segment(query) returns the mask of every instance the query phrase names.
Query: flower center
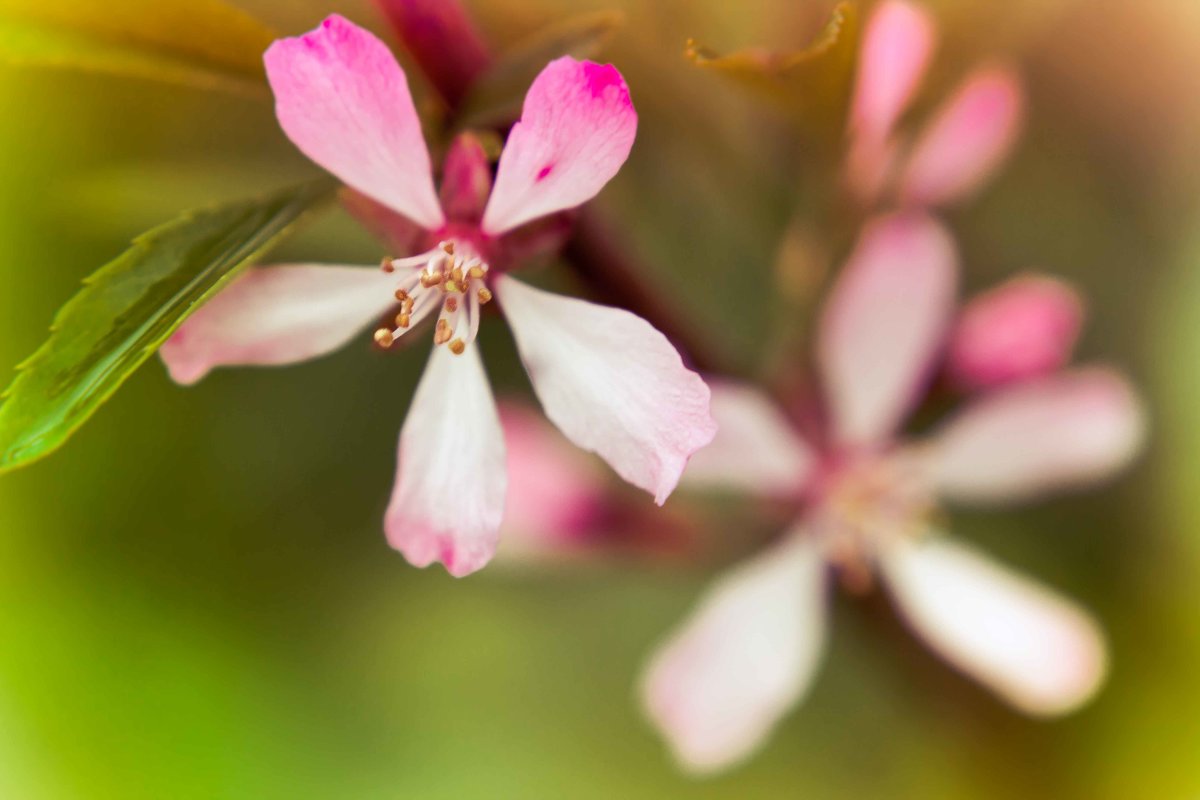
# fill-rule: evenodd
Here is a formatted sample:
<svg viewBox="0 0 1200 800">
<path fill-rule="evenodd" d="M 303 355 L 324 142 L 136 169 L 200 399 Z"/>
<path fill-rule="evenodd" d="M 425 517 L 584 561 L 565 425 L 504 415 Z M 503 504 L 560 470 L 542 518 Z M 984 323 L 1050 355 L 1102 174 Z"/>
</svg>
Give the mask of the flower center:
<svg viewBox="0 0 1200 800">
<path fill-rule="evenodd" d="M 869 589 L 879 551 L 896 538 L 915 538 L 926 534 L 936 509 L 932 494 L 912 460 L 901 453 L 853 459 L 830 470 L 819 495 L 816 519 L 817 533 L 825 542 L 829 560 L 839 568 L 843 580 L 852 591 Z"/>
<path fill-rule="evenodd" d="M 394 294 L 401 307 L 394 320 L 394 327 L 382 327 L 374 333 L 375 341 L 384 348 L 390 347 L 396 339 L 436 311 L 439 316 L 434 331 L 434 345 L 446 345 L 457 356 L 477 337 L 481 308 L 493 298 L 486 284 L 489 267 L 470 246 L 454 240 L 445 240 L 429 251 L 415 256 L 399 259 L 385 258 L 380 266 L 386 273 L 397 273 L 399 280 Z"/>
</svg>

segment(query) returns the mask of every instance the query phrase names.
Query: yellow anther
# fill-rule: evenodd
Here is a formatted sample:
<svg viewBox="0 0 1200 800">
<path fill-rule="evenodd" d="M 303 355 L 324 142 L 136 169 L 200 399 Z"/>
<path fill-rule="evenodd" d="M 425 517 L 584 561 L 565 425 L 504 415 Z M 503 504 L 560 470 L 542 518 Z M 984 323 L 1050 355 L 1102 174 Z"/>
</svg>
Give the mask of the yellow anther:
<svg viewBox="0 0 1200 800">
<path fill-rule="evenodd" d="M 408 328 L 412 319 L 408 313 L 401 312 L 395 316 L 395 323 L 398 328 Z"/>
<path fill-rule="evenodd" d="M 461 338 L 457 338 L 450 342 L 448 346 L 452 353 L 456 355 L 461 355 L 465 349 L 465 344 Z"/>
<path fill-rule="evenodd" d="M 397 289 L 395 292 L 395 296 L 396 300 L 402 303 L 409 300 L 409 296 L 408 292 L 403 289 Z"/>
<path fill-rule="evenodd" d="M 482 279 L 486 274 L 486 270 L 481 266 L 477 265 L 470 268 L 467 274 L 474 279 Z"/>
<path fill-rule="evenodd" d="M 440 284 L 445 280 L 445 275 L 440 272 L 436 273 L 422 272 L 420 279 L 420 283 L 425 288 L 429 288 Z"/>
<path fill-rule="evenodd" d="M 392 332 L 386 328 L 379 328 L 374 335 L 374 339 L 377 344 L 384 348 L 389 348 L 394 342 L 394 336 Z"/>
<path fill-rule="evenodd" d="M 414 304 L 414 299 L 411 297 L 406 297 L 402 302 L 402 311 L 406 314 L 411 314 L 413 310 Z"/>
<path fill-rule="evenodd" d="M 443 286 L 443 290 L 449 293 L 458 293 L 463 291 L 459 284 L 452 280 L 446 280 Z"/>
<path fill-rule="evenodd" d="M 434 341 L 436 345 L 443 345 L 451 339 L 453 332 L 448 323 L 445 319 L 439 319 L 435 331 Z"/>
<path fill-rule="evenodd" d="M 481 287 L 478 291 L 477 296 L 480 304 L 486 304 L 492 300 L 493 296 L 492 292 L 487 287 Z"/>
<path fill-rule="evenodd" d="M 464 278 L 463 269 L 456 267 L 451 270 L 450 275 L 451 279 L 456 283 L 460 285 L 464 283 Z"/>
</svg>

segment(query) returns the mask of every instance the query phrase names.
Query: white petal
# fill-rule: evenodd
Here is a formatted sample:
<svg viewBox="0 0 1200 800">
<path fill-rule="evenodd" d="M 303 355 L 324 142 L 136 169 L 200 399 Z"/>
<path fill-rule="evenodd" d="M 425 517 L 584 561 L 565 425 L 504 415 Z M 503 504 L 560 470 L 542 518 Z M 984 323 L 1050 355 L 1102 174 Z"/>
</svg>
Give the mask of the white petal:
<svg viewBox="0 0 1200 800">
<path fill-rule="evenodd" d="M 717 428 L 710 414 L 710 393 L 700 376 L 686 368 L 672 344 L 648 323 L 630 312 L 537 290 L 506 276 L 496 281 L 496 289 L 536 393 L 549 419 L 576 445 L 602 456 L 624 480 L 653 494 L 660 506 L 674 489 L 690 455 L 711 441 Z"/>
<path fill-rule="evenodd" d="M 937 539 L 897 546 L 882 560 L 885 574 L 902 614 L 914 629 L 946 660 L 994 691 L 1020 710 L 1033 715 L 1052 715 L 1070 712 L 1091 698 L 1106 675 L 1106 653 L 1101 632 L 1090 616 L 1076 605 L 993 562 L 967 547 Z"/>
<path fill-rule="evenodd" d="M 755 388 L 730 382 L 714 382 L 709 384 L 712 392 L 712 413 L 719 429 L 712 443 L 692 455 L 681 481 L 689 487 L 727 487 L 762 495 L 794 494 L 803 489 L 815 465 L 816 456 L 812 449 L 797 433 L 796 429 L 771 399 Z"/>
<path fill-rule="evenodd" d="M 1145 419 L 1133 389 L 1121 375 L 1107 368 L 1081 369 L 999 390 L 977 401 L 935 435 L 929 452 L 932 477 L 940 493 L 950 499 L 968 502 L 1004 502 L 1020 500 L 1059 489 L 1083 485 L 1107 478 L 1128 464 L 1139 450 L 1144 439 Z"/>
<path fill-rule="evenodd" d="M 916 402 L 944 338 L 954 301 L 958 268 L 956 249 L 948 232 L 935 219 L 919 214 L 899 214 L 879 218 L 867 224 L 856 248 L 831 292 L 821 317 L 817 343 L 818 365 L 838 440 L 847 444 L 866 444 L 890 435 Z"/>
<path fill-rule="evenodd" d="M 459 578 L 483 567 L 494 554 L 503 513 L 506 487 L 505 452 L 502 431 L 492 394 L 475 346 L 468 346 L 462 355 L 455 356 L 447 347 L 435 347 L 414 397 L 400 437 L 397 479 L 384 524 L 390 543 L 414 565 L 422 568 L 437 560 L 451 573 Z"/>
<path fill-rule="evenodd" d="M 825 642 L 824 560 L 814 541 L 798 530 L 781 544 L 729 573 L 713 586 L 693 614 L 652 658 L 641 687 L 643 702 L 653 724 L 662 732 L 681 764 L 694 771 L 705 772 L 725 768 L 748 756 L 763 742 L 781 716 L 800 701 L 810 685 Z"/>
<path fill-rule="evenodd" d="M 328 353 L 342 346 L 396 304 L 393 292 L 397 279 L 376 268 L 318 265 L 293 265 L 249 269 L 190 316 L 158 351 L 175 382 L 192 385 L 215 367 L 235 365 L 279 365 L 299 362 Z"/>
</svg>

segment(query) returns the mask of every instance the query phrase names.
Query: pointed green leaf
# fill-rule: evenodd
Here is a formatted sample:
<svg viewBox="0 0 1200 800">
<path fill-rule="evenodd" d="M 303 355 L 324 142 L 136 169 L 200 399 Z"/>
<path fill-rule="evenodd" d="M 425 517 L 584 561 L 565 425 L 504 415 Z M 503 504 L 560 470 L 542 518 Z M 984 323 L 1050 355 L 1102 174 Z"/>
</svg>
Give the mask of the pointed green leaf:
<svg viewBox="0 0 1200 800">
<path fill-rule="evenodd" d="M 841 131 L 855 66 L 860 32 L 857 7 L 844 1 L 834 8 L 828 22 L 816 40 L 805 49 L 781 53 L 750 49 L 719 55 L 693 41 L 688 43 L 686 54 L 698 67 L 719 72 L 778 103 L 807 128 L 818 128 L 825 134 Z"/>
<path fill-rule="evenodd" d="M 269 27 L 223 0 L 53 0 L 0 0 L 0 62 L 18 66 L 71 69 L 185 84 L 204 88 L 256 93 L 266 92 L 261 55 L 277 36 Z"/>
<path fill-rule="evenodd" d="M 159 347 L 190 313 L 292 229 L 312 209 L 333 195 L 330 187 L 323 183 L 292 188 L 266 197 L 188 213 L 137 238 L 130 249 L 85 280 L 83 289 L 58 312 L 52 325 L 50 338 L 21 365 L 0 406 L 0 472 L 23 465 L 56 449 Z"/>
<path fill-rule="evenodd" d="M 524 96 L 533 80 L 550 61 L 565 55 L 581 59 L 591 58 L 598 54 L 614 30 L 623 23 L 623 17 L 619 12 L 603 11 L 575 16 L 548 26 L 515 45 L 498 57 L 489 69 L 472 88 L 463 106 L 459 121 L 461 127 L 486 127 L 511 121 L 519 116 Z"/>
</svg>

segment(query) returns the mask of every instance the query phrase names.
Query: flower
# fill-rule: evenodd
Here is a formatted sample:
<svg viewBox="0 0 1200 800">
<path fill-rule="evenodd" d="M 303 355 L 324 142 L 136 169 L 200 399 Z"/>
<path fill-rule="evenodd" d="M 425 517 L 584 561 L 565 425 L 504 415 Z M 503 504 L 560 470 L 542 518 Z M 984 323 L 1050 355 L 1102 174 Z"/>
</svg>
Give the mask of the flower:
<svg viewBox="0 0 1200 800">
<path fill-rule="evenodd" d="M 969 390 L 994 387 L 1051 373 L 1063 367 L 1069 359 L 1080 332 L 1084 311 L 1082 299 L 1073 287 L 1062 281 L 1045 275 L 1025 274 L 1016 277 L 970 300 L 961 311 L 951 334 L 947 358 L 947 372 L 956 385 Z"/>
<path fill-rule="evenodd" d="M 1020 126 L 1023 102 L 1019 81 L 1008 67 L 997 65 L 982 66 L 967 77 L 909 147 L 896 133 L 897 124 L 913 98 L 930 61 L 937 34 L 934 20 L 921 6 L 902 0 L 884 0 L 873 12 L 864 32 L 849 120 L 849 144 L 844 173 L 849 190 L 865 205 L 871 206 L 884 194 L 893 190 L 904 205 L 927 207 L 949 205 L 970 195 L 995 172 L 1015 143 Z"/>
<path fill-rule="evenodd" d="M 941 656 L 1022 711 L 1039 716 L 1068 712 L 1089 698 L 1105 677 L 1106 659 L 1101 633 L 1089 616 L 1074 604 L 988 560 L 974 549 L 943 537 L 937 501 L 1003 505 L 1106 478 L 1131 460 L 1143 437 L 1142 415 L 1130 385 L 1110 367 L 1086 367 L 1011 385 L 984 395 L 919 442 L 896 433 L 906 413 L 915 406 L 944 341 L 955 293 L 957 258 L 951 237 L 939 223 L 917 211 L 878 218 L 868 225 L 822 311 L 815 346 L 825 422 L 811 435 L 802 435 L 784 412 L 756 390 L 736 385 L 713 385 L 713 410 L 721 428 L 713 444 L 697 455 L 683 477 L 692 485 L 723 486 L 794 501 L 802 511 L 778 543 L 717 581 L 692 615 L 651 659 L 642 684 L 643 704 L 683 765 L 697 772 L 721 769 L 752 753 L 784 713 L 804 697 L 819 661 L 825 636 L 827 570 L 833 570 L 849 588 L 864 589 L 882 580 L 907 624 Z"/>
<path fill-rule="evenodd" d="M 397 478 L 384 524 L 389 542 L 418 567 L 439 561 L 456 577 L 478 570 L 493 556 L 503 513 L 506 479 L 504 445 L 497 413 L 475 343 L 482 307 L 495 296 L 504 312 L 537 395 L 548 417 L 579 447 L 598 453 L 627 481 L 650 492 L 660 506 L 674 488 L 690 455 L 714 437 L 708 389 L 659 331 L 627 311 L 551 294 L 506 276 L 520 226 L 589 201 L 616 174 L 632 147 L 637 121 L 626 84 L 615 67 L 564 57 L 550 63 L 533 82 L 500 158 L 494 188 L 481 148 L 463 139 L 452 149 L 443 171 L 442 204 L 433 184 L 431 162 L 404 73 L 387 47 L 373 35 L 335 14 L 307 35 L 276 41 L 264 59 L 282 129 L 299 149 L 358 193 L 418 224 L 425 233 L 425 251 L 405 258 L 385 259 L 381 269 L 306 264 L 251 269 L 190 317 L 160 350 L 171 375 L 178 383 L 192 384 L 218 365 L 280 365 L 314 358 L 338 348 L 387 312 L 395 322 L 374 332 L 383 348 L 435 315 L 434 350 L 417 389 L 400 437 Z"/>
</svg>

